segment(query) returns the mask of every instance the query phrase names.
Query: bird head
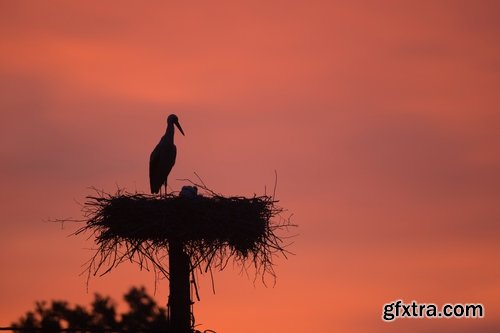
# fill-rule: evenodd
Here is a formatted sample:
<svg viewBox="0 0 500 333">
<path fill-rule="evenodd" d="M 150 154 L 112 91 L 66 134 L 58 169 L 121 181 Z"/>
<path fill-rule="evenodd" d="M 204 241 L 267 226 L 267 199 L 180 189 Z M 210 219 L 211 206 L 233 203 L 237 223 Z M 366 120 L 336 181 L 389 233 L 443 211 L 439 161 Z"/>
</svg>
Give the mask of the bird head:
<svg viewBox="0 0 500 333">
<path fill-rule="evenodd" d="M 178 117 L 174 114 L 172 114 L 168 116 L 167 120 L 167 124 L 170 125 L 174 125 L 178 128 L 182 135 L 185 135 L 180 124 L 178 120 Z"/>
</svg>

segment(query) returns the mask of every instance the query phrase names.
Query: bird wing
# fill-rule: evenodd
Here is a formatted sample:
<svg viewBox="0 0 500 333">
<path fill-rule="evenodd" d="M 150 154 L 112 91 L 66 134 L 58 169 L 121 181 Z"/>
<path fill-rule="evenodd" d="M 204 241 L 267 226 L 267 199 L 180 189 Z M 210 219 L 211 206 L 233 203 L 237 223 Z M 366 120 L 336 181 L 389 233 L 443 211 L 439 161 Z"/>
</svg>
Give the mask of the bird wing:
<svg viewBox="0 0 500 333">
<path fill-rule="evenodd" d="M 151 193 L 158 193 L 162 185 L 166 184 L 167 178 L 169 174 L 175 163 L 176 155 L 176 146 L 174 145 L 165 146 L 165 144 L 160 141 L 151 154 L 150 157 L 149 172 Z"/>
<path fill-rule="evenodd" d="M 150 156 L 149 167 L 150 188 L 152 193 L 158 193 L 162 184 L 165 181 L 161 179 L 162 174 L 161 171 L 162 170 L 160 165 L 161 157 L 161 153 L 160 144 L 158 144 L 152 152 Z"/>
</svg>

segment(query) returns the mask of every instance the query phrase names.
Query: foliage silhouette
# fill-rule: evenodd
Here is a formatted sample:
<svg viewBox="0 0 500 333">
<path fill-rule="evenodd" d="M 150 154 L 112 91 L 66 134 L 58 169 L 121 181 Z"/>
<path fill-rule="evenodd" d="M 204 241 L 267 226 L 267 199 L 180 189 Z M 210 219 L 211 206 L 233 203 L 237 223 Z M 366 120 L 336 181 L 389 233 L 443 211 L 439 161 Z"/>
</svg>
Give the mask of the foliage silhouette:
<svg viewBox="0 0 500 333">
<path fill-rule="evenodd" d="M 128 312 L 118 315 L 115 302 L 109 297 L 95 294 L 90 311 L 79 305 L 72 307 L 65 301 L 51 301 L 50 305 L 44 301 L 35 303 L 35 309 L 28 312 L 11 326 L 20 329 L 14 332 L 28 332 L 58 332 L 62 329 L 74 329 L 74 332 L 124 331 L 129 332 L 168 332 L 168 320 L 165 308 L 160 307 L 152 297 L 148 295 L 144 287 L 132 287 L 123 297 L 128 306 Z"/>
</svg>

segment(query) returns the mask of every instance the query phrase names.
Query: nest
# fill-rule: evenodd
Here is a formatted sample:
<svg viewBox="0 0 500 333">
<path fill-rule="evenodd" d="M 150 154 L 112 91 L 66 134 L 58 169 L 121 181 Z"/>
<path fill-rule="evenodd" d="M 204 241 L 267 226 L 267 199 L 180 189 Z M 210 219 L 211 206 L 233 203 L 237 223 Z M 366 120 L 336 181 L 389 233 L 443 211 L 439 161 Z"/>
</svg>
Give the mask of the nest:
<svg viewBox="0 0 500 333">
<path fill-rule="evenodd" d="M 152 267 L 168 278 L 168 245 L 172 242 L 181 242 L 185 253 L 189 255 L 192 269 L 198 268 L 205 272 L 213 268 L 224 269 L 230 261 L 234 261 L 246 268 L 251 264 L 256 270 L 256 276 L 261 275 L 265 284 L 264 276 L 268 273 L 274 278 L 273 259 L 276 255 L 287 256 L 286 245 L 283 238 L 277 235 L 278 230 L 287 229 L 291 225 L 289 220 L 281 217 L 283 210 L 276 206 L 277 202 L 271 196 L 237 197 L 225 197 L 205 189 L 208 194 L 189 197 L 169 195 L 163 197 L 119 191 L 113 195 L 100 191 L 95 196 L 88 196 L 83 208 L 86 225 L 76 231 L 75 235 L 90 231 L 94 237 L 97 248 L 86 269 L 89 275 L 103 275 L 124 261 L 132 261 L 147 269 Z"/>
</svg>

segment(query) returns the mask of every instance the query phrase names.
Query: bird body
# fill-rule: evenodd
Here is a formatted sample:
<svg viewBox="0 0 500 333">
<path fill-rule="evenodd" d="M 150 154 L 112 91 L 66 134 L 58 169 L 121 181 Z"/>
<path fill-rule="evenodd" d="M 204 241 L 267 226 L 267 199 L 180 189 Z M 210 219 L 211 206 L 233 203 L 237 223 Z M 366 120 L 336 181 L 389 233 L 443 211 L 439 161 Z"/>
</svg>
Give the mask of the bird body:
<svg viewBox="0 0 500 333">
<path fill-rule="evenodd" d="M 174 141 L 174 125 L 178 128 L 182 135 L 185 135 L 179 123 L 176 115 L 172 114 L 167 119 L 167 127 L 165 135 L 161 139 L 150 155 L 149 172 L 151 193 L 155 194 L 159 192 L 161 193 L 161 186 L 164 184 L 166 193 L 168 175 L 171 171 L 175 163 L 177 151 Z"/>
</svg>

